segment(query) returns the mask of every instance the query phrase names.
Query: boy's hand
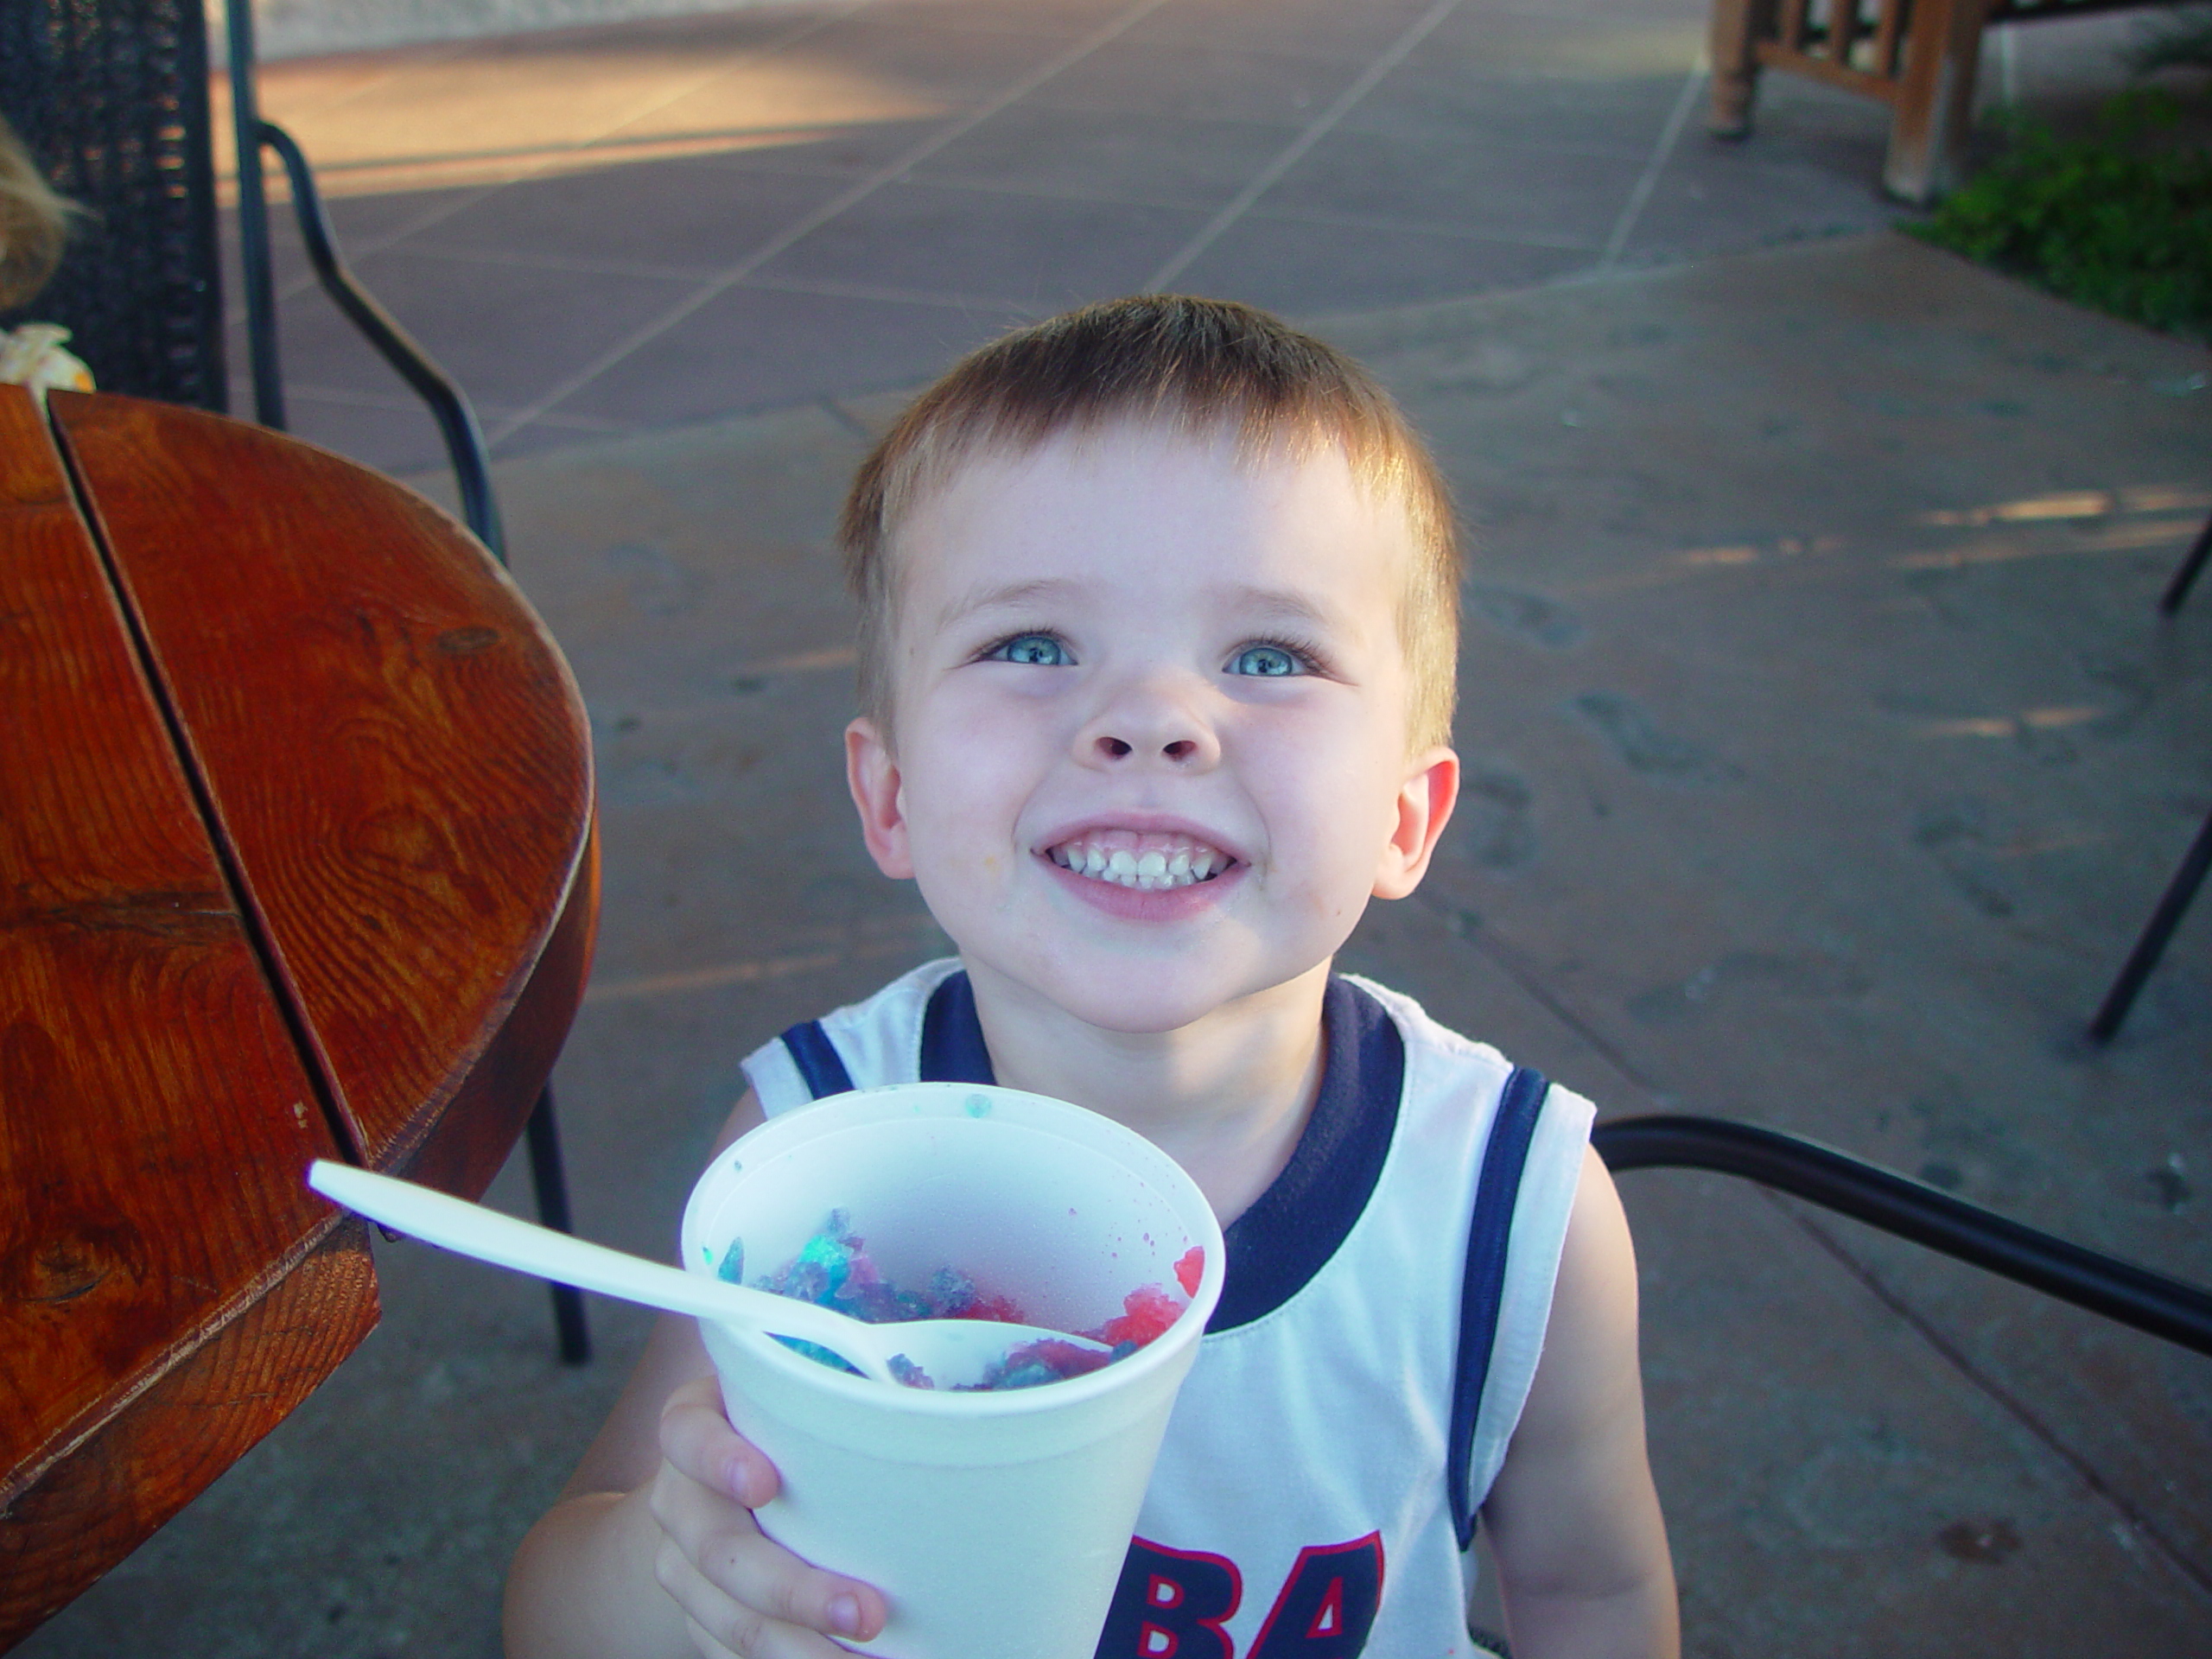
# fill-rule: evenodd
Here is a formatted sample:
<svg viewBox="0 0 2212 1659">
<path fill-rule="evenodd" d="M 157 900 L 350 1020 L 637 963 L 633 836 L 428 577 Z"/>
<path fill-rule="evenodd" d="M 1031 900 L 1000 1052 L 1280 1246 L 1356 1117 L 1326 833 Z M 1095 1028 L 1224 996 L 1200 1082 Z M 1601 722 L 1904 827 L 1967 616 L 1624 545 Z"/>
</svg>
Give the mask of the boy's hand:
<svg viewBox="0 0 2212 1659">
<path fill-rule="evenodd" d="M 664 1535 L 654 1566 L 658 1580 L 683 1611 L 694 1641 L 708 1659 L 818 1659 L 843 1651 L 825 1635 L 866 1641 L 880 1634 L 887 1615 L 882 1596 L 872 1587 L 813 1567 L 764 1535 L 749 1511 L 772 1498 L 779 1486 L 776 1471 L 765 1456 L 729 1427 L 717 1379 L 709 1376 L 686 1383 L 671 1393 L 659 1422 L 663 1460 L 650 1492 L 651 1509 Z"/>
</svg>

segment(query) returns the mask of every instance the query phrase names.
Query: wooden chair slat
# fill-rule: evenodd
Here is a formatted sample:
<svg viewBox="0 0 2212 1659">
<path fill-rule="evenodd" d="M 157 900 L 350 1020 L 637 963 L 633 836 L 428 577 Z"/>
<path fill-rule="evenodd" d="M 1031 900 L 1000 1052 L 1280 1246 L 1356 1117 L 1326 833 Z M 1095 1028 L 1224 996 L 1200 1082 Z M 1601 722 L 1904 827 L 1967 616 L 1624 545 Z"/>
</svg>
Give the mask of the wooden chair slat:
<svg viewBox="0 0 2212 1659">
<path fill-rule="evenodd" d="M 1870 66 L 1872 73 L 1883 77 L 1894 77 L 1897 74 L 1904 20 L 1909 0 L 1881 0 Z"/>
<path fill-rule="evenodd" d="M 1972 116 L 1981 35 L 1989 26 L 2151 5 L 2179 3 L 2179 0 L 1876 0 L 1870 50 L 1862 64 L 1853 61 L 1855 46 L 1869 36 L 1868 21 L 1858 12 L 1859 0 L 1827 0 L 1819 51 L 1810 48 L 1808 0 L 1711 0 L 1708 30 L 1713 70 L 1709 129 L 1718 137 L 1739 139 L 1751 134 L 1758 75 L 1768 67 L 1813 79 L 1890 105 L 1892 113 L 1882 183 L 1890 193 L 1908 201 L 1926 202 L 1958 181 Z"/>
<path fill-rule="evenodd" d="M 1853 51 L 1861 32 L 1857 0 L 1826 0 L 1827 11 L 1825 54 L 1829 60 L 1840 67 L 1850 68 Z"/>
</svg>

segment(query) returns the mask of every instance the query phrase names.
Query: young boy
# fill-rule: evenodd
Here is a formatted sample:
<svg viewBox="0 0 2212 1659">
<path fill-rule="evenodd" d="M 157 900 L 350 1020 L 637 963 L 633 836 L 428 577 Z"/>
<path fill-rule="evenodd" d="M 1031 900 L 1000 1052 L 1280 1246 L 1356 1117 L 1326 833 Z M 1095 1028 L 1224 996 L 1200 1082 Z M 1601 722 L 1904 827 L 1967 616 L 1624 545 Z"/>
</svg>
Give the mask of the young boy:
<svg viewBox="0 0 2212 1659">
<path fill-rule="evenodd" d="M 1366 901 L 1413 892 L 1453 807 L 1458 560 L 1445 486 L 1386 393 L 1339 354 L 1245 307 L 1149 296 L 1091 308 L 1011 336 L 971 356 L 917 403 L 862 467 L 842 524 L 860 622 L 861 716 L 847 729 L 848 775 L 868 849 L 887 875 L 913 880 L 959 953 L 756 1052 L 726 1138 L 821 1093 L 922 1077 L 996 1082 L 1077 1102 L 1145 1133 L 1192 1173 L 1228 1230 L 1228 1286 L 1175 1412 L 1098 1652 L 1101 1659 L 1468 1655 L 1462 1553 L 1480 1506 L 1517 1659 L 1671 1659 L 1679 1647 L 1671 1567 L 1644 1447 L 1632 1253 L 1617 1197 L 1586 1141 L 1590 1106 L 1432 1023 L 1407 999 L 1330 973 Z M 730 1429 L 693 1325 L 665 1319 L 563 1498 L 527 1538 L 510 1576 L 506 1630 L 512 1655 L 824 1656 L 882 1628 L 879 1592 L 804 1563 L 761 1535 L 748 1513 L 776 1491 L 775 1471 Z"/>
</svg>

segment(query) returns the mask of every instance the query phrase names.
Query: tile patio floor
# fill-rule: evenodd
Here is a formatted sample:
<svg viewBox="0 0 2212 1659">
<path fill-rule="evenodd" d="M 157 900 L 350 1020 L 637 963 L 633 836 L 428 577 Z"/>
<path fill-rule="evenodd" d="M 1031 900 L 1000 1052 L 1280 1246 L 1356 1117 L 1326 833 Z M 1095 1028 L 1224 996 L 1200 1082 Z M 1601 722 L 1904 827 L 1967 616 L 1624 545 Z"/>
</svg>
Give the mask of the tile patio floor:
<svg viewBox="0 0 2212 1659">
<path fill-rule="evenodd" d="M 469 390 L 499 455 L 914 382 L 1010 323 L 1126 290 L 1172 287 L 1232 296 L 1303 316 L 1460 296 L 1882 225 L 1895 214 L 1872 191 L 1883 128 L 1874 105 L 1771 77 L 1755 143 L 1719 147 L 1702 136 L 1701 9 L 1688 0 L 876 0 L 798 3 L 268 65 L 262 98 L 315 161 L 358 274 Z M 391 470 L 412 470 L 440 454 L 428 417 L 309 285 L 281 213 L 283 353 L 295 430 Z"/>
<path fill-rule="evenodd" d="M 271 65 L 266 101 L 321 162 L 360 273 L 474 392 L 493 432 L 518 575 L 574 662 L 594 718 L 608 879 L 595 979 L 559 1071 L 582 1230 L 657 1252 L 747 1048 L 938 948 L 912 889 L 881 881 L 850 834 L 836 762 L 850 656 L 826 534 L 844 479 L 898 393 L 1007 321 L 1161 280 L 1282 306 L 1371 360 L 1430 434 L 1479 534 L 1463 664 L 1466 799 L 1420 898 L 1371 913 L 1345 958 L 1589 1094 L 1608 1112 L 1711 1110 L 1810 1133 L 2089 1243 L 2206 1279 L 2212 912 L 2200 909 L 2113 1049 L 2085 1051 L 2079 1025 L 2211 798 L 2212 591 L 2172 625 L 2150 613 L 2158 585 L 2212 502 L 2202 351 L 2088 315 L 1883 233 L 1872 108 L 1777 79 L 1750 145 L 1715 147 L 1697 130 L 1697 13 L 1682 0 L 1543 6 L 1487 0 L 878 0 L 780 7 Z M 2212 1652 L 2212 1364 L 1736 1185 L 1656 1173 L 1624 1180 L 1642 1255 L 1653 1443 L 1696 1659 L 2190 1658 Z M 554 1364 L 538 1287 L 405 1245 L 378 1251 L 385 1323 L 320 1393 L 185 1513 L 21 1649 L 30 1659 L 168 1652 L 203 1659 L 489 1659 L 505 1560 L 603 1413 L 642 1335 L 629 1310 L 594 1304 L 601 1358 L 580 1373 Z M 284 316 L 296 430 L 442 491 L 429 422 L 295 278 Z M 2054 104 L 2109 82 L 2115 22 L 2024 32 L 1989 78 Z M 514 1168 L 492 1197 L 527 1208 Z"/>
</svg>

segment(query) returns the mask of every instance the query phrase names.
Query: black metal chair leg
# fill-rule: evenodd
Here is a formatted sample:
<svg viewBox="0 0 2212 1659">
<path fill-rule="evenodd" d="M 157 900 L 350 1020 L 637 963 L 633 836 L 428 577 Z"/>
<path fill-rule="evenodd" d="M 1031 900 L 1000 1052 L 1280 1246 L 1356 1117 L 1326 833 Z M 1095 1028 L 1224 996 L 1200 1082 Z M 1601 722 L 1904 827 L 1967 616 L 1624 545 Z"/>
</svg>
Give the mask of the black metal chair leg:
<svg viewBox="0 0 2212 1659">
<path fill-rule="evenodd" d="M 553 1091 L 550 1082 L 543 1090 L 529 1116 L 526 1131 L 537 1209 L 542 1223 L 564 1233 L 574 1231 L 554 1110 Z M 582 1294 L 573 1287 L 552 1282 L 550 1290 L 562 1361 L 572 1365 L 588 1363 L 591 1351 Z"/>
<path fill-rule="evenodd" d="M 2198 575 L 2212 554 L 2212 518 L 2208 519 L 2190 550 L 2175 573 L 2159 603 L 2160 613 L 2170 616 L 2177 613 Z"/>
<path fill-rule="evenodd" d="M 277 345 L 276 306 L 259 130 L 261 124 L 257 108 L 252 0 L 233 0 L 226 11 L 238 194 L 238 216 L 242 276 L 247 310 L 249 356 L 258 423 L 283 431 L 286 424 Z"/>
<path fill-rule="evenodd" d="M 2095 1042 L 2106 1042 L 2117 1033 L 2139 990 L 2183 917 L 2212 864 L 2212 815 L 2209 817 L 2089 1027 L 2088 1034 Z"/>
</svg>

